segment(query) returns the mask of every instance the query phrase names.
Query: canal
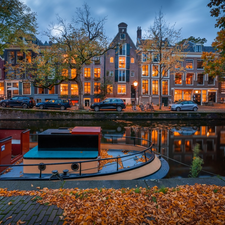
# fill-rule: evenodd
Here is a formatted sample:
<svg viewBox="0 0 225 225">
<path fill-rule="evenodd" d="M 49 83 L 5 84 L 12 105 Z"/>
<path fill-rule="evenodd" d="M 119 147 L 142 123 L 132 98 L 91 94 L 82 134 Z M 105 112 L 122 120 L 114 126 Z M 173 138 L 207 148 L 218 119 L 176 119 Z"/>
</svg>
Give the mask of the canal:
<svg viewBox="0 0 225 225">
<path fill-rule="evenodd" d="M 168 162 L 170 166 L 170 170 L 166 178 L 171 178 L 188 177 L 193 155 L 192 149 L 198 143 L 201 149 L 200 156 L 204 159 L 203 172 L 200 173 L 200 177 L 206 177 L 216 175 L 225 176 L 225 121 L 215 121 L 211 120 L 205 121 L 196 120 L 190 121 L 142 121 L 127 121 L 123 120 L 107 121 L 85 121 L 63 120 L 16 120 L 0 120 L 0 128 L 17 129 L 30 129 L 30 142 L 37 142 L 37 134 L 49 128 L 69 127 L 80 126 L 100 126 L 102 129 L 103 138 L 108 138 L 112 135 L 122 139 L 126 136 L 133 136 L 150 140 L 154 145 L 153 150 L 161 153 Z M 142 140 L 142 144 L 146 144 L 148 143 Z"/>
</svg>

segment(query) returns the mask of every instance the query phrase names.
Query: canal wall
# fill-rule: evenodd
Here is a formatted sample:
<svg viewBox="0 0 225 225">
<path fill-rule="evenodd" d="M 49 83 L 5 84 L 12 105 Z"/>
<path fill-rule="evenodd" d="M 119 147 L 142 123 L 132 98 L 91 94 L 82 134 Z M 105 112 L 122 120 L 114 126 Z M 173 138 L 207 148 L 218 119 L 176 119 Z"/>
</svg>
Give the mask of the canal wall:
<svg viewBox="0 0 225 225">
<path fill-rule="evenodd" d="M 152 112 L 131 112 L 103 111 L 99 112 L 89 111 L 76 111 L 68 110 L 64 111 L 56 110 L 42 110 L 24 109 L 20 109 L 0 108 L 0 120 L 62 120 L 69 120 L 67 119 L 74 120 L 182 120 L 225 120 L 225 112 L 178 112 L 166 111 L 158 112 L 160 111 Z"/>
</svg>

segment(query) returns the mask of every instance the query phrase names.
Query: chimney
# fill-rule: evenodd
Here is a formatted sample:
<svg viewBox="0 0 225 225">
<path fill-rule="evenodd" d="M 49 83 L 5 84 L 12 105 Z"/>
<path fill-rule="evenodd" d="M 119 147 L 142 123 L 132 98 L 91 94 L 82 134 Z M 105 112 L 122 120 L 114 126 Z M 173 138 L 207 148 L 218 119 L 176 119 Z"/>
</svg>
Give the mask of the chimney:
<svg viewBox="0 0 225 225">
<path fill-rule="evenodd" d="M 138 27 L 137 28 L 137 40 L 141 40 L 142 38 L 142 31 L 140 26 Z"/>
</svg>

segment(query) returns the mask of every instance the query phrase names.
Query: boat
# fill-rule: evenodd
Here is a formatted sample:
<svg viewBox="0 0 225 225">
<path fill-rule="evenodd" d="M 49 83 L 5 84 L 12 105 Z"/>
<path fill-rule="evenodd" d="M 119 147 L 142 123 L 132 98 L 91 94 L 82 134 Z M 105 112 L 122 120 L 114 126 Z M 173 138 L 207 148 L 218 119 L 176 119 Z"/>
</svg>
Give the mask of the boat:
<svg viewBox="0 0 225 225">
<path fill-rule="evenodd" d="M 166 176 L 169 170 L 169 166 L 166 160 L 160 155 L 153 151 L 151 143 L 147 140 L 148 144 L 146 147 L 140 144 L 144 141 L 140 138 L 124 136 L 123 137 L 111 136 L 103 137 L 101 131 L 101 127 L 87 127 L 77 126 L 73 128 L 68 128 L 48 129 L 38 134 L 38 145 L 23 153 L 23 162 L 18 164 L 4 164 L 4 168 L 9 167 L 12 169 L 7 173 L 1 173 L 0 180 L 122 180 L 145 179 L 160 179 Z M 3 167 L 3 163 L 0 167 Z"/>
</svg>

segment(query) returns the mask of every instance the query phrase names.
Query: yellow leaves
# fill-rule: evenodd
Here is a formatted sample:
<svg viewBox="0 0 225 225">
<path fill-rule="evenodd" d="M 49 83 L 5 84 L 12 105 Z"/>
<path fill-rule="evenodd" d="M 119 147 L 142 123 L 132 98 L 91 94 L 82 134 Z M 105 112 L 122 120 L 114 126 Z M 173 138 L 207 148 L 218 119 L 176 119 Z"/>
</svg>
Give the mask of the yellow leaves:
<svg viewBox="0 0 225 225">
<path fill-rule="evenodd" d="M 8 205 L 12 205 L 12 202 L 8 202 Z"/>
</svg>

